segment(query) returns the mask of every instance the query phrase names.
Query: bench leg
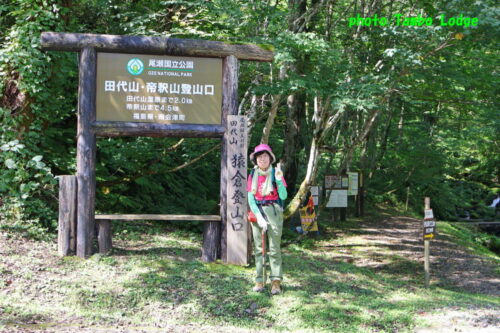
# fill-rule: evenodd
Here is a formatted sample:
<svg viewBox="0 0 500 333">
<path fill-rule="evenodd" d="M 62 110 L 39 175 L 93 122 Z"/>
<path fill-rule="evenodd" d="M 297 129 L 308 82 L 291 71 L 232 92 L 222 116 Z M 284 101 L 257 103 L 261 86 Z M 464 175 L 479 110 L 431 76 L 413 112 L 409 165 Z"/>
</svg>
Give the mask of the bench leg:
<svg viewBox="0 0 500 333">
<path fill-rule="evenodd" d="M 219 257 L 220 259 L 220 225 L 221 225 L 220 221 L 208 221 L 204 223 L 203 239 L 202 256 L 201 258 L 203 262 L 214 262 Z"/>
<path fill-rule="evenodd" d="M 112 244 L 111 221 L 109 220 L 97 220 L 99 225 L 98 230 L 98 237 L 99 253 L 102 254 L 108 254 L 112 247 Z"/>
</svg>

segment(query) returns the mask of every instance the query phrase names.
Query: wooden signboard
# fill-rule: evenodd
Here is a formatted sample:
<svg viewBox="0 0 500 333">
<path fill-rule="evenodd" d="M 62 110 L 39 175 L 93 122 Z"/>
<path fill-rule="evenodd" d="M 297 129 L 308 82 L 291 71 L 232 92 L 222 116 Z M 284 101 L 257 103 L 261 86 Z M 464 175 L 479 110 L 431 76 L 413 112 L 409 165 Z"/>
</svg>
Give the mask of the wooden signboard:
<svg viewBox="0 0 500 333">
<path fill-rule="evenodd" d="M 172 124 L 221 124 L 222 85 L 222 58 L 206 58 L 184 57 L 165 55 L 156 55 L 113 53 L 97 53 L 96 121 L 109 121 Z"/>
<path fill-rule="evenodd" d="M 210 217 L 205 224 L 202 261 L 213 262 L 220 256 L 223 261 L 241 264 L 247 263 L 246 172 L 246 121 L 243 117 L 227 118 L 238 113 L 238 60 L 273 61 L 273 52 L 251 44 L 228 44 L 214 41 L 194 40 L 159 37 L 43 32 L 40 39 L 42 50 L 79 52 L 79 85 L 77 123 L 77 153 L 76 254 L 83 259 L 92 254 L 95 213 L 95 192 L 96 136 L 203 137 L 221 139 L 220 216 Z M 66 253 L 68 233 L 66 228 L 60 242 L 60 251 Z M 62 214 L 62 219 L 69 220 L 71 214 Z M 191 215 L 185 215 L 185 219 L 191 219 Z"/>
<path fill-rule="evenodd" d="M 247 178 L 247 121 L 245 116 L 228 115 L 227 168 L 227 262 L 233 264 L 244 265 L 248 265 L 248 248 L 247 244 L 248 240 L 247 203 L 247 194 L 246 190 Z"/>
</svg>

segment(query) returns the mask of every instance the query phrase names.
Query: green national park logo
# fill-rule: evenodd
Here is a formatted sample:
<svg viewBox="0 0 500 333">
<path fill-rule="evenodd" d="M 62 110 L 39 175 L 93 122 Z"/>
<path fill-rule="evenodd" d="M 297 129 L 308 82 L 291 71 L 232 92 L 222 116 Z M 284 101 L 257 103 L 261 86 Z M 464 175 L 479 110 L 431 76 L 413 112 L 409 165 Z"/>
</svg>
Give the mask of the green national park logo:
<svg viewBox="0 0 500 333">
<path fill-rule="evenodd" d="M 144 68 L 144 65 L 142 61 L 138 58 L 133 58 L 129 60 L 127 64 L 127 70 L 130 74 L 135 75 L 139 75 L 143 72 Z"/>
</svg>

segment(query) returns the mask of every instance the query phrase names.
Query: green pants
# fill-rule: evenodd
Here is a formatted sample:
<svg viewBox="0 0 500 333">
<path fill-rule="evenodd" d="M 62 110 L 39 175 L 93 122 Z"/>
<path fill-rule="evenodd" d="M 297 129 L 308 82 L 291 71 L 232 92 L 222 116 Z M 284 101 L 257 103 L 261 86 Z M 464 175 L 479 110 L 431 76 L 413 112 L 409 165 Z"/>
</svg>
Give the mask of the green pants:
<svg viewBox="0 0 500 333">
<path fill-rule="evenodd" d="M 268 223 L 267 237 L 265 238 L 266 244 L 266 250 L 267 256 L 266 261 L 270 266 L 270 280 L 282 280 L 282 268 L 281 245 L 281 240 L 283 225 L 283 215 L 281 207 L 277 204 L 262 207 L 267 217 Z M 251 223 L 252 229 L 254 247 L 256 268 L 256 282 L 264 283 L 263 282 L 262 247 L 262 230 L 257 223 Z"/>
</svg>

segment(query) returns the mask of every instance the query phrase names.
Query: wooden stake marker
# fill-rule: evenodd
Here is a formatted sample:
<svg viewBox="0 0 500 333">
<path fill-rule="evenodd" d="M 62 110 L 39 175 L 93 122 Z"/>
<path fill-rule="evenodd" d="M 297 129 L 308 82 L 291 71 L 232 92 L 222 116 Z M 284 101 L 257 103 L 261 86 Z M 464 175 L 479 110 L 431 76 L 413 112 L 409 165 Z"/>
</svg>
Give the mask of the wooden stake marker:
<svg viewBox="0 0 500 333">
<path fill-rule="evenodd" d="M 428 288 L 430 284 L 430 239 L 433 239 L 435 236 L 435 225 L 436 225 L 433 214 L 432 210 L 430 207 L 430 198 L 425 196 L 424 203 L 425 207 L 424 212 L 423 234 L 424 242 L 424 260 L 425 282 L 425 287 Z"/>
</svg>

